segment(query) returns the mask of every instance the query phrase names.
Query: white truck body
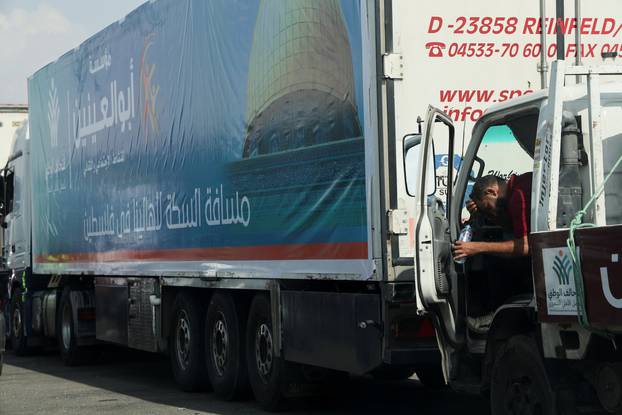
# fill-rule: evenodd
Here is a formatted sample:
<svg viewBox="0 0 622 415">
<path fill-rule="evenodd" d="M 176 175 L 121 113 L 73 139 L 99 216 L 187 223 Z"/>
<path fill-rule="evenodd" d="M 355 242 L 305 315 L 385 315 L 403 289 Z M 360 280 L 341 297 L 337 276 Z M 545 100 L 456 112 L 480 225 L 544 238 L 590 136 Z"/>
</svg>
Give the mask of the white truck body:
<svg viewBox="0 0 622 415">
<path fill-rule="evenodd" d="M 539 1 L 510 2 L 506 1 L 484 0 L 473 2 L 454 0 L 424 2 L 403 0 L 395 0 L 387 3 L 391 25 L 387 37 L 388 49 L 398 57 L 390 59 L 400 63 L 390 92 L 394 97 L 394 121 L 388 128 L 395 136 L 397 159 L 401 153 L 401 137 L 419 131 L 418 117 L 424 118 L 429 105 L 435 106 L 448 114 L 456 129 L 455 156 L 457 161 L 468 146 L 473 126 L 487 108 L 541 89 L 540 56 Z M 557 58 L 558 33 L 564 33 L 564 58 L 570 63 L 576 62 L 576 24 L 579 28 L 581 47 L 581 63 L 586 65 L 613 64 L 619 59 L 614 57 L 622 48 L 622 3 L 616 0 L 592 1 L 581 1 L 580 20 L 575 24 L 575 1 L 565 0 L 565 17 L 558 26 L 556 1 L 546 1 L 546 47 L 548 51 L 544 76 L 548 80 L 550 73 L 550 63 Z M 519 155 L 517 160 L 503 150 L 503 141 L 509 137 L 506 131 L 498 133 L 498 138 L 487 143 L 491 152 L 498 153 L 498 161 L 485 172 L 504 176 L 529 167 L 529 161 Z M 399 257 L 413 256 L 414 239 L 412 232 L 400 238 Z M 398 188 L 396 197 L 399 209 L 407 209 L 412 217 L 408 194 L 404 188 Z M 437 143 L 435 150 L 435 162 L 447 166 L 447 150 L 442 143 Z M 440 170 L 436 187 L 441 195 L 446 187 L 446 178 Z M 403 176 L 403 163 L 396 163 L 396 177 Z"/>
<path fill-rule="evenodd" d="M 16 130 L 22 126 L 27 119 L 28 115 L 28 108 L 26 105 L 0 104 L 0 164 L 4 167 L 10 154 L 11 146 Z"/>
</svg>

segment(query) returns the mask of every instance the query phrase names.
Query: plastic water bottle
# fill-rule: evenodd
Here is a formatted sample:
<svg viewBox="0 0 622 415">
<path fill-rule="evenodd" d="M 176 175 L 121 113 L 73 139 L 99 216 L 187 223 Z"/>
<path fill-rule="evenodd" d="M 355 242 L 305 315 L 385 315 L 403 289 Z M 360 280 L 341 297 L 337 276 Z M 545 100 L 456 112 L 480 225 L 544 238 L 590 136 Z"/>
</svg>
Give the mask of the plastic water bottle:
<svg viewBox="0 0 622 415">
<path fill-rule="evenodd" d="M 459 236 L 458 240 L 466 242 L 470 242 L 472 239 L 472 229 L 471 225 L 466 225 L 462 230 Z M 454 261 L 459 264 L 464 264 L 466 260 L 466 257 Z"/>
</svg>

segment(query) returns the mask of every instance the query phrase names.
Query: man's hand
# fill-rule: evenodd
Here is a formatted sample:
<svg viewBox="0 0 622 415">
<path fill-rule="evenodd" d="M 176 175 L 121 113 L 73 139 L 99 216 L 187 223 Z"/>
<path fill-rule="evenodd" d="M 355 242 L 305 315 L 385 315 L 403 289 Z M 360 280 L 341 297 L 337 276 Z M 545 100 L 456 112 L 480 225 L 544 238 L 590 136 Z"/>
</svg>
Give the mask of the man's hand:
<svg viewBox="0 0 622 415">
<path fill-rule="evenodd" d="M 467 200 L 466 204 L 465 206 L 467 210 L 471 215 L 477 212 L 477 207 L 476 203 L 472 200 Z"/>
<path fill-rule="evenodd" d="M 459 260 L 476 254 L 481 253 L 480 243 L 476 242 L 469 242 L 457 240 L 452 247 L 454 260 Z"/>
<path fill-rule="evenodd" d="M 453 256 L 455 260 L 457 260 L 478 254 L 482 254 L 485 253 L 505 257 L 520 257 L 529 255 L 529 249 L 528 238 L 526 235 L 521 238 L 511 240 L 496 242 L 473 242 L 457 241 L 452 245 Z"/>
<path fill-rule="evenodd" d="M 474 214 L 478 213 L 477 206 L 473 200 L 467 200 L 465 204 L 466 208 L 469 213 L 469 218 L 462 218 L 461 223 L 464 224 L 468 222 L 473 219 L 474 215 Z"/>
</svg>

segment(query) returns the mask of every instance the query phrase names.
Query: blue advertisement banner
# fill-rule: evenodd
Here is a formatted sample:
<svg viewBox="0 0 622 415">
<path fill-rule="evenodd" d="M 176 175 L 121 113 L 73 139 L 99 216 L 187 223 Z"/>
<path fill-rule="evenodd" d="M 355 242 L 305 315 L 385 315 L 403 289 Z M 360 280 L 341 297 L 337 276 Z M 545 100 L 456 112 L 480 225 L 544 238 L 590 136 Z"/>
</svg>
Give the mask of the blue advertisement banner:
<svg viewBox="0 0 622 415">
<path fill-rule="evenodd" d="M 355 0 L 269 0 L 243 1 L 161 0 L 147 3 L 33 75 L 29 81 L 30 129 L 33 164 L 33 256 L 38 263 L 141 261 L 368 259 L 360 4 Z"/>
</svg>

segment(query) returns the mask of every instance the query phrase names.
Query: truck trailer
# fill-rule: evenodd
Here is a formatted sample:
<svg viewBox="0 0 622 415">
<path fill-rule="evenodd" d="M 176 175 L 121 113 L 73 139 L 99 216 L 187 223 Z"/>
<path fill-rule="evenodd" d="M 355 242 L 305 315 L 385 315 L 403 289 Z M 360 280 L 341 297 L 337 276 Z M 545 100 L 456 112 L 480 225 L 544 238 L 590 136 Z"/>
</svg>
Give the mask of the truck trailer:
<svg viewBox="0 0 622 415">
<path fill-rule="evenodd" d="M 433 335 L 443 322 L 422 303 L 417 253 L 422 241 L 417 235 L 418 201 L 413 192 L 419 177 L 402 140 L 426 126 L 419 121 L 429 102 L 460 100 L 441 109 L 460 123 L 454 137 L 465 137 L 484 112 L 465 105 L 483 94 L 500 102 L 536 90 L 554 54 L 546 53 L 543 65 L 533 46 L 556 37 L 555 29 L 541 29 L 538 6 L 488 4 L 497 17 L 489 19 L 456 1 L 456 8 L 405 1 L 326 0 L 316 1 L 240 1 L 156 0 L 142 6 L 35 73 L 28 81 L 29 124 L 18 133 L 3 176 L 5 247 L 10 294 L 7 317 L 12 348 L 21 354 L 50 340 L 56 340 L 65 364 L 83 363 L 102 341 L 153 352 L 169 352 L 176 382 L 186 391 L 210 386 L 225 400 L 240 396 L 249 386 L 262 406 L 272 410 L 322 371 L 326 377 L 341 372 L 406 378 L 415 371 L 425 384 L 445 383 L 438 369 L 445 343 Z M 452 194 L 451 168 L 459 162 L 463 141 L 437 140 L 434 183 L 438 195 Z M 600 9 L 592 8 L 580 22 L 597 28 L 584 36 L 599 63 L 602 49 L 614 47 L 618 20 L 595 21 Z M 499 128 L 488 149 L 500 156 L 511 130 Z M 438 68 L 464 68 L 448 80 Z M 499 73 L 482 72 L 503 63 L 512 63 Z M 440 39 L 457 34 L 466 37 L 456 44 Z M 563 53 L 570 30 L 557 40 Z M 610 2 L 607 16 L 621 8 L 616 2 Z M 508 164 L 497 159 L 500 171 L 509 174 Z M 520 167 L 531 159 L 516 155 Z"/>
<path fill-rule="evenodd" d="M 147 3 L 34 74 L 28 81 L 30 120 L 17 136 L 4 175 L 7 274 L 10 279 L 9 330 L 12 349 L 22 354 L 56 338 L 63 362 L 73 366 L 89 359 L 100 341 L 170 355 L 175 379 L 183 390 L 211 388 L 226 400 L 242 395 L 249 386 L 265 408 L 276 408 L 284 396 L 297 395 L 312 376 L 309 367 L 356 374 L 373 373 L 386 377 L 409 377 L 415 370 L 426 383 L 444 383 L 432 321 L 417 314 L 411 270 L 385 252 L 389 226 L 402 229 L 404 217 L 386 215 L 381 142 L 377 140 L 379 125 L 375 6 L 370 2 L 329 0 L 280 2 L 264 1 L 215 2 L 162 0 Z"/>
</svg>

